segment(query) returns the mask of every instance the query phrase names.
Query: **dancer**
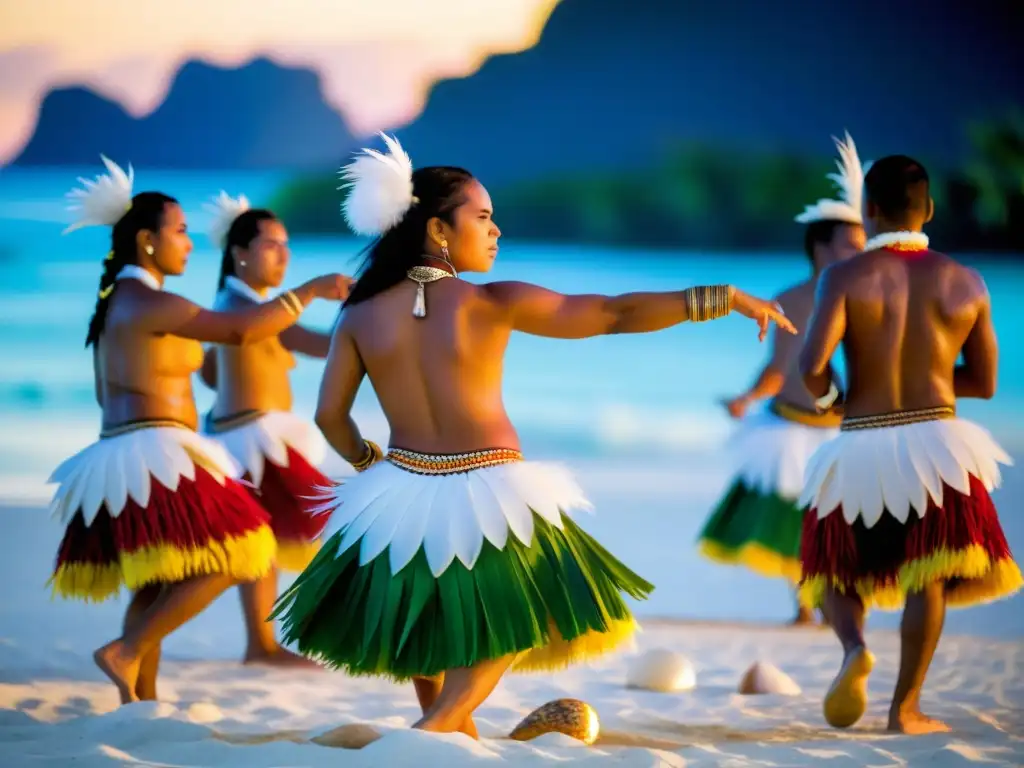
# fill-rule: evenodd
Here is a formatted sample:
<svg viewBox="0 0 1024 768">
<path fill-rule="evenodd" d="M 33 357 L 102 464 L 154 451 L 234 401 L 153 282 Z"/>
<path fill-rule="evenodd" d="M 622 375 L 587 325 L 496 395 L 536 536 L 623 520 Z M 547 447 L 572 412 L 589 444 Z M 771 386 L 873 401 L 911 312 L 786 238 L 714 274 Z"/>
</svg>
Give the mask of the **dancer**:
<svg viewBox="0 0 1024 768">
<path fill-rule="evenodd" d="M 239 585 L 248 641 L 243 663 L 316 667 L 312 662 L 283 648 L 276 640 L 273 622 L 267 621 L 277 595 L 277 568 L 300 572 L 311 560 L 328 515 L 308 512 L 315 489 L 331 483 L 316 467 L 326 457 L 326 444 L 319 429 L 291 413 L 292 395 L 288 372 L 296 365 L 292 351 L 325 359 L 331 337 L 294 324 L 277 335 L 246 345 L 218 345 L 207 349 L 201 373 L 203 381 L 217 392 L 216 403 L 204 422 L 204 431 L 223 445 L 245 470 L 244 480 L 252 484 L 252 494 L 268 513 L 277 544 L 276 565 L 263 578 Z M 268 290 L 281 286 L 289 263 L 288 236 L 284 225 L 267 209 L 252 209 L 244 196 L 232 200 L 224 191 L 207 207 L 214 213 L 209 235 L 223 252 L 215 309 L 222 311 L 242 309 L 270 301 Z"/>
<path fill-rule="evenodd" d="M 824 718 L 835 727 L 855 724 L 866 709 L 866 681 L 875 661 L 863 638 L 864 611 L 873 605 L 883 609 L 902 609 L 900 670 L 887 721 L 889 729 L 913 734 L 948 730 L 947 726 L 920 713 L 920 691 L 942 630 L 946 606 L 966 606 L 1007 596 L 1021 588 L 1021 572 L 1013 560 L 989 494 L 1001 479 L 997 462 L 1009 464 L 1010 459 L 983 428 L 954 416 L 957 397 L 992 398 L 997 384 L 997 349 L 989 296 L 981 275 L 930 249 L 922 230 L 933 214 L 928 175 L 921 164 L 906 156 L 891 156 L 874 163 L 865 179 L 867 244 L 863 255 L 825 270 L 799 368 L 809 390 L 823 409 L 839 397 L 839 387 L 830 379 L 829 362 L 840 341 L 844 345 L 849 381 L 840 436 L 820 448 L 810 461 L 802 501 L 812 507 L 805 517 L 801 549 L 803 573 L 801 595 L 810 605 L 821 606 L 844 648 L 844 663 L 824 702 Z"/>
<path fill-rule="evenodd" d="M 503 357 L 512 331 L 566 339 L 659 330 L 687 320 L 711 320 L 734 310 L 758 320 L 762 340 L 772 321 L 794 331 L 777 307 L 724 285 L 667 293 L 567 296 L 524 283 L 502 282 L 478 285 L 457 279 L 460 272 L 487 272 L 495 261 L 499 233 L 488 192 L 468 171 L 447 166 L 416 169 L 396 140 L 386 137 L 388 154 L 368 150 L 344 170 L 351 187 L 344 208 L 350 226 L 356 233 L 379 235 L 335 329 L 315 417 L 329 443 L 360 473 L 330 492 L 324 508 L 335 509 L 322 550 L 277 604 L 287 639 L 296 641 L 300 651 L 353 673 L 413 680 L 424 714 L 414 727 L 477 735 L 471 715 L 508 669 L 553 669 L 612 649 L 634 634 L 635 623 L 621 593 L 642 600 L 653 588 L 579 527 L 567 512 L 589 506 L 574 478 L 558 465 L 524 461 L 501 397 Z M 391 446 L 387 454 L 362 437 L 350 414 L 353 398 L 367 374 L 390 423 Z"/>
<path fill-rule="evenodd" d="M 861 206 L 863 173 L 854 142 L 847 132 L 845 141 L 835 140 L 839 155 L 839 173 L 828 174 L 839 186 L 840 200 L 821 199 L 796 217 L 796 221 L 805 225 L 804 248 L 812 268 L 812 276 L 782 292 L 776 299 L 798 330 L 797 335 L 773 333 L 773 346 L 768 361 L 750 389 L 724 404 L 732 417 L 743 421 L 730 447 L 738 462 L 727 492 L 706 523 L 698 539 L 699 550 L 705 557 L 725 564 L 742 565 L 764 576 L 787 578 L 795 587 L 801 577 L 799 556 L 803 511 L 797 504 L 808 459 L 821 444 L 836 436 L 841 415 L 836 411 L 818 413 L 796 369 L 798 354 L 813 306 L 816 287 L 823 269 L 857 254 L 864 246 Z M 812 623 L 814 613 L 798 602 L 798 612 L 793 624 Z M 751 404 L 770 398 L 768 410 L 747 416 Z"/>
<path fill-rule="evenodd" d="M 231 584 L 262 578 L 272 568 L 276 547 L 266 513 L 234 478 L 238 468 L 221 446 L 195 433 L 197 418 L 190 377 L 203 360 L 199 341 L 236 343 L 273 336 L 293 324 L 314 297 L 341 299 L 347 292 L 347 279 L 333 274 L 313 280 L 267 304 L 228 312 L 209 312 L 182 297 L 163 291 L 165 277 L 183 273 L 192 247 L 182 209 L 173 198 L 158 192 L 132 193 L 133 176 L 103 156 L 108 173 L 69 193 L 80 211 L 78 221 L 65 231 L 88 225 L 112 226 L 112 248 L 106 257 L 95 312 L 89 324 L 86 346 L 93 348 L 97 401 L 103 411 L 100 439 L 61 464 L 49 479 L 58 486 L 50 510 L 66 527 L 50 584 L 60 596 L 96 601 L 115 595 L 122 585 L 133 591 L 121 636 L 95 652 L 95 662 L 118 687 L 122 703 L 155 698 L 161 639 L 197 614 Z"/>
</svg>

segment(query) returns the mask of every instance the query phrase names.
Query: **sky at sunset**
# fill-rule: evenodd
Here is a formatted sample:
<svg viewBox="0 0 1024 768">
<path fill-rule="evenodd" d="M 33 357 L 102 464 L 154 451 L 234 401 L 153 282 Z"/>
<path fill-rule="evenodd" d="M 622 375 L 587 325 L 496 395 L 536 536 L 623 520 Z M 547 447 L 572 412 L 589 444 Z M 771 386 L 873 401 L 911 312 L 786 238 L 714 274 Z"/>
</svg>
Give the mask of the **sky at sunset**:
<svg viewBox="0 0 1024 768">
<path fill-rule="evenodd" d="M 533 46 L 558 0 L 170 0 L 0 0 L 0 164 L 13 160 L 32 134 L 42 99 L 51 88 L 81 84 L 116 102 L 137 118 L 150 113 L 162 104 L 176 70 L 188 59 L 199 59 L 221 66 L 240 66 L 263 55 L 282 65 L 309 67 L 319 72 L 326 99 L 358 134 L 396 127 L 417 116 L 430 85 L 439 78 L 471 75 L 489 54 L 518 51 Z"/>
</svg>

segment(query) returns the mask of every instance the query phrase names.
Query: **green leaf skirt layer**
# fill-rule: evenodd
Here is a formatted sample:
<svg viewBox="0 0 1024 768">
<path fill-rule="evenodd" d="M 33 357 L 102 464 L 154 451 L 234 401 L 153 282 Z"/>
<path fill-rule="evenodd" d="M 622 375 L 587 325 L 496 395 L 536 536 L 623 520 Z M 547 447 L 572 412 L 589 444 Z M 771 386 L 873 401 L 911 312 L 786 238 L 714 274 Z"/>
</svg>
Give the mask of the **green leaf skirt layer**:
<svg viewBox="0 0 1024 768">
<path fill-rule="evenodd" d="M 717 562 L 744 566 L 762 575 L 785 578 L 796 584 L 801 579 L 800 546 L 804 512 L 792 501 L 775 494 L 767 495 L 750 488 L 742 481 L 736 481 L 707 521 L 698 539 L 699 550 L 705 556 Z"/>
<path fill-rule="evenodd" d="M 533 535 L 529 547 L 511 534 L 502 550 L 486 540 L 471 570 L 456 558 L 437 578 L 431 573 L 423 547 L 397 573 L 392 574 L 386 549 L 361 567 L 358 543 L 338 555 L 344 529 L 333 535 L 289 590 L 282 595 L 272 617 L 281 617 L 285 642 L 295 642 L 300 652 L 353 675 L 375 675 L 400 680 L 437 673 L 515 654 L 514 671 L 557 669 L 612 650 L 631 638 L 637 625 L 621 593 L 644 599 L 654 587 L 620 562 L 566 515 L 561 516 L 563 531 L 533 512 Z"/>
</svg>

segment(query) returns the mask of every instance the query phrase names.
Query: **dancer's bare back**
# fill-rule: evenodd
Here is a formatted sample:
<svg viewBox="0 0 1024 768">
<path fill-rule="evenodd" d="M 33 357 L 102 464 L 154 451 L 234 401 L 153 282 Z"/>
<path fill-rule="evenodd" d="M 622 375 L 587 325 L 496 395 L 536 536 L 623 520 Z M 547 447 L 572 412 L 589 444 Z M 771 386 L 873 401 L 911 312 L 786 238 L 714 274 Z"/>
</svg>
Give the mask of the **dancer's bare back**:
<svg viewBox="0 0 1024 768">
<path fill-rule="evenodd" d="M 779 400 L 801 409 L 810 411 L 814 411 L 814 400 L 807 391 L 799 375 L 798 366 L 799 354 L 805 339 L 813 309 L 817 282 L 813 277 L 784 291 L 776 299 L 797 330 L 797 334 L 781 333 L 776 328 L 773 332 L 773 346 L 772 365 L 783 373 L 785 379 L 777 396 Z"/>
<path fill-rule="evenodd" d="M 150 288 L 135 280 L 123 280 L 112 297 L 94 359 L 94 369 L 97 401 L 103 409 L 103 426 L 107 428 L 142 419 L 170 419 L 195 429 L 199 422 L 193 394 L 192 376 L 203 364 L 202 342 L 239 345 L 255 343 L 282 332 L 294 323 L 294 315 L 275 302 L 224 312 L 209 311 L 176 294 Z M 326 275 L 310 281 L 292 291 L 304 306 L 317 297 L 336 300 L 347 295 L 351 279 L 340 275 Z"/>
<path fill-rule="evenodd" d="M 669 327 L 687 319 L 687 308 L 682 294 L 631 293 L 618 296 L 582 295 L 568 296 L 518 281 L 476 285 L 455 279 L 443 279 L 426 285 L 426 318 L 416 318 L 412 313 L 417 285 L 407 280 L 345 311 L 334 336 L 318 404 L 318 423 L 334 422 L 340 412 L 348 415 L 360 383 L 368 373 L 389 423 L 392 445 L 426 453 L 452 453 L 499 447 L 517 449 L 520 443 L 502 402 L 503 359 L 512 331 L 553 338 L 578 339 L 607 334 L 646 332 Z M 736 303 L 752 316 L 768 310 L 773 320 L 789 328 L 789 322 L 766 303 L 736 291 Z M 361 456 L 362 446 L 353 442 L 350 455 Z M 762 334 L 767 334 L 768 320 L 762 321 Z"/>
<path fill-rule="evenodd" d="M 938 252 L 902 254 L 880 248 L 826 269 L 820 280 L 817 304 L 802 356 L 802 371 L 821 374 L 839 343 L 843 343 L 848 379 L 845 412 L 850 418 L 954 404 L 957 397 L 991 397 L 995 390 L 998 354 L 987 289 L 979 273 Z M 965 365 L 956 366 L 962 350 Z"/>
<path fill-rule="evenodd" d="M 172 295 L 154 291 L 134 280 L 125 280 L 117 287 L 106 316 L 105 326 L 94 359 L 97 400 L 103 410 L 103 425 L 107 428 L 142 419 L 169 419 L 196 428 L 197 415 L 190 376 L 202 365 L 203 349 L 197 341 L 172 335 L 153 333 L 154 323 L 160 323 L 166 313 L 154 312 L 155 304 Z"/>
</svg>

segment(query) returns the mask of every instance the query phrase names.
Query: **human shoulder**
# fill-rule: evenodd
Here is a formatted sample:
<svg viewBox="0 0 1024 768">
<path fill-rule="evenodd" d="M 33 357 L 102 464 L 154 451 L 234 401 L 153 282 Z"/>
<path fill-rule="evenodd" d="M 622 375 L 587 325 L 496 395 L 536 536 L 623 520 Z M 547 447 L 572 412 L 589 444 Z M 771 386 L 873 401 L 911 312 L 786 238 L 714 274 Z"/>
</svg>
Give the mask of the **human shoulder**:
<svg viewBox="0 0 1024 768">
<path fill-rule="evenodd" d="M 849 283 L 863 269 L 864 263 L 858 263 L 858 258 L 848 260 L 830 265 L 822 271 L 817 281 L 816 296 L 819 300 L 823 298 L 835 298 L 844 294 Z"/>
<path fill-rule="evenodd" d="M 990 301 L 990 296 L 986 282 L 979 270 L 959 263 L 946 256 L 948 263 L 948 271 L 957 290 L 966 300 L 984 303 Z"/>
<path fill-rule="evenodd" d="M 812 277 L 784 289 L 775 296 L 774 300 L 786 309 L 786 308 L 813 300 L 816 290 L 817 284 L 816 280 Z"/>
</svg>

